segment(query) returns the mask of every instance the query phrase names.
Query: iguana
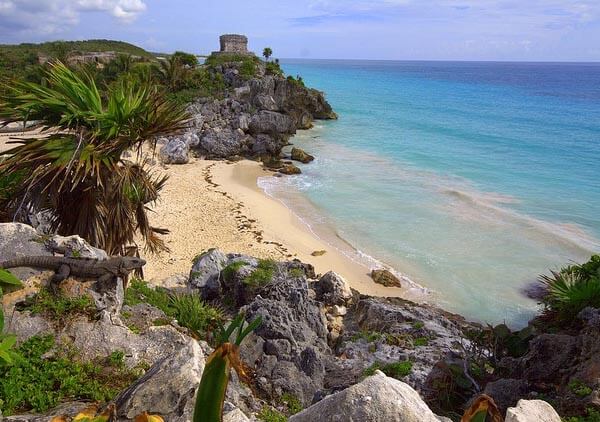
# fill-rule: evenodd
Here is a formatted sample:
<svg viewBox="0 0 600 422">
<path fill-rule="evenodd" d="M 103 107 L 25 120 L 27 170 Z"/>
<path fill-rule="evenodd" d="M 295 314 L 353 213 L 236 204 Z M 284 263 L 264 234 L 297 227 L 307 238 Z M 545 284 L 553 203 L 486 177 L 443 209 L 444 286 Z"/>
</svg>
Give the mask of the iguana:
<svg viewBox="0 0 600 422">
<path fill-rule="evenodd" d="M 103 288 L 116 277 L 121 277 L 126 284 L 130 271 L 142 268 L 146 262 L 144 259 L 125 256 L 111 257 L 105 260 L 101 260 L 92 258 L 75 258 L 56 256 L 24 256 L 1 262 L 0 263 L 0 268 L 8 268 L 25 267 L 54 270 L 55 274 L 50 281 L 50 286 L 51 290 L 56 291 L 59 283 L 71 275 L 73 276 L 97 279 L 99 287 Z"/>
</svg>

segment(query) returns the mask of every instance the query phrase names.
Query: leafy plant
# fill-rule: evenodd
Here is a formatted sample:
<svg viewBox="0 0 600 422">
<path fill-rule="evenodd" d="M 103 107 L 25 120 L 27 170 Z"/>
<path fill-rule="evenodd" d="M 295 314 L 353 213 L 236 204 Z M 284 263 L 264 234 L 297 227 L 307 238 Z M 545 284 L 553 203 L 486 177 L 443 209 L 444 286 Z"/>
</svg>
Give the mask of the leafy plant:
<svg viewBox="0 0 600 422">
<path fill-rule="evenodd" d="M 546 293 L 542 300 L 545 310 L 546 315 L 550 316 L 554 316 L 560 321 L 567 322 L 572 320 L 580 311 L 586 307 L 600 307 L 600 255 L 594 255 L 585 264 L 567 266 L 556 272 L 551 270 L 551 275 L 540 275 L 540 281 L 546 289 Z"/>
<path fill-rule="evenodd" d="M 568 386 L 571 391 L 576 395 L 580 397 L 585 397 L 591 394 L 593 390 L 588 386 L 584 383 L 578 380 L 574 380 L 570 382 Z"/>
<path fill-rule="evenodd" d="M 564 422 L 600 422 L 600 412 L 596 410 L 593 408 L 587 408 L 586 410 L 586 414 L 581 416 L 575 416 L 564 418 L 563 419 Z"/>
<path fill-rule="evenodd" d="M 224 281 L 228 282 L 232 281 L 235 275 L 243 266 L 248 265 L 246 262 L 242 261 L 236 261 L 227 265 L 221 272 L 221 276 Z"/>
<path fill-rule="evenodd" d="M 223 321 L 224 317 L 223 312 L 219 309 L 205 304 L 197 294 L 178 294 L 171 297 L 171 302 L 174 313 L 173 315 L 181 326 L 188 327 L 197 338 L 201 338 L 211 329 Z"/>
<path fill-rule="evenodd" d="M 256 269 L 244 279 L 244 283 L 252 287 L 259 287 L 267 284 L 271 282 L 273 278 L 277 265 L 275 261 L 270 259 L 264 259 L 260 260 Z"/>
<path fill-rule="evenodd" d="M 272 56 L 273 52 L 271 48 L 269 47 L 267 47 L 263 49 L 263 53 L 262 53 L 266 60 L 268 61 L 271 56 Z"/>
<path fill-rule="evenodd" d="M 92 318 L 96 313 L 96 308 L 91 298 L 86 295 L 75 297 L 67 297 L 60 295 L 54 295 L 47 288 L 43 288 L 34 296 L 27 299 L 17 307 L 21 310 L 29 310 L 33 314 L 40 314 L 45 316 L 49 319 L 57 322 L 63 324 L 68 320 L 80 315 L 86 315 Z"/>
<path fill-rule="evenodd" d="M 9 271 L 5 269 L 1 268 L 0 269 L 0 285 L 4 284 L 5 285 L 11 286 L 22 287 L 23 283 Z"/>
<path fill-rule="evenodd" d="M 246 336 L 259 326 L 262 318 L 257 318 L 244 328 L 245 323 L 244 314 L 238 314 L 225 329 L 221 324 L 216 333 L 216 347 L 212 354 L 207 358 L 205 366 L 197 393 L 193 421 L 198 422 L 218 422 L 222 420 L 222 410 L 228 383 L 230 368 L 234 368 L 241 379 L 246 379 L 247 376 L 239 356 L 239 346 Z M 230 339 L 237 329 L 235 340 L 232 344 Z"/>
<path fill-rule="evenodd" d="M 52 229 L 62 234 L 76 233 L 111 254 L 123 254 L 126 247 L 133 245 L 136 233 L 141 235 L 150 251 L 157 251 L 166 248 L 159 236 L 167 231 L 150 225 L 147 214 L 148 205 L 157 199 L 166 179 L 147 170 L 144 162 L 132 162 L 122 158 L 122 153 L 127 150 L 141 147 L 144 141 L 183 129 L 187 116 L 183 108 L 166 101 L 153 85 L 126 78 L 108 89 L 104 99 L 90 74 L 76 72 L 59 62 L 51 65 L 45 76 L 47 84 L 16 81 L 9 86 L 9 91 L 0 100 L 0 118 L 7 122 L 41 120 L 47 129 L 39 139 L 20 139 L 17 146 L 5 152 L 9 157 L 0 163 L 0 178 L 18 171 L 25 174 L 14 194 L 7 200 L 0 202 L 0 209 L 18 210 L 24 205 L 37 211 L 49 210 L 53 216 Z"/>
<path fill-rule="evenodd" d="M 0 400 L 3 404 L 2 410 L 4 415 L 10 415 L 16 412 L 26 411 L 43 412 L 66 400 L 80 399 L 104 402 L 111 400 L 119 391 L 132 383 L 139 376 L 138 372 L 121 367 L 113 367 L 109 359 L 86 362 L 80 361 L 77 354 L 71 350 L 55 348 L 53 336 L 35 336 L 22 343 L 16 350 L 20 357 L 14 359 L 13 366 L 0 366 Z M 46 357 L 50 350 L 54 350 L 50 357 Z"/>
<path fill-rule="evenodd" d="M 461 418 L 461 422 L 502 422 L 503 420 L 502 415 L 491 397 L 483 394 L 476 398 L 469 408 L 465 412 Z"/>
<path fill-rule="evenodd" d="M 10 365 L 17 356 L 13 349 L 15 345 L 16 341 L 16 336 L 4 333 L 4 325 L 5 327 L 4 314 L 3 309 L 1 305 L 1 301 L 3 294 L 1 287 L 0 289 L 0 367 L 3 365 Z"/>
<path fill-rule="evenodd" d="M 398 379 L 400 379 L 408 375 L 412 372 L 412 362 L 407 360 L 383 365 L 381 362 L 376 362 L 374 363 L 363 371 L 363 376 L 369 376 L 374 374 L 376 370 L 380 370 L 388 376 Z"/>
<path fill-rule="evenodd" d="M 281 402 L 287 407 L 289 414 L 293 415 L 294 414 L 298 413 L 303 410 L 303 408 L 302 404 L 297 397 L 289 393 L 284 393 L 281 397 Z"/>
<path fill-rule="evenodd" d="M 285 422 L 288 420 L 286 416 L 280 412 L 273 408 L 265 405 L 261 409 L 257 416 L 258 419 L 264 422 Z"/>
</svg>

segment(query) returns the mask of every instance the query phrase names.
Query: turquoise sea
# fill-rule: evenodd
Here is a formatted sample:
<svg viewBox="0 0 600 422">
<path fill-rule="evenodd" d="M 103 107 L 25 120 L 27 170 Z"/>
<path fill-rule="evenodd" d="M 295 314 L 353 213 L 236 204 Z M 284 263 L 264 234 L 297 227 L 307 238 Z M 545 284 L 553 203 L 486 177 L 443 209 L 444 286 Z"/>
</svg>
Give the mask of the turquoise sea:
<svg viewBox="0 0 600 422">
<path fill-rule="evenodd" d="M 294 210 L 319 236 L 321 227 L 328 227 L 332 244 L 343 240 L 353 246 L 355 258 L 377 267 L 381 261 L 414 281 L 415 290 L 422 286 L 432 301 L 475 320 L 523 325 L 538 307 L 521 292 L 542 273 L 573 261 L 584 261 L 594 252 L 600 252 L 600 64 L 363 61 L 283 60 L 282 65 L 287 74 L 302 76 L 307 85 L 323 91 L 339 116 L 339 121 L 317 122 L 314 129 L 299 132 L 291 142 L 317 157 L 313 163 L 302 166 L 302 176 L 261 179 L 260 186 Z"/>
</svg>

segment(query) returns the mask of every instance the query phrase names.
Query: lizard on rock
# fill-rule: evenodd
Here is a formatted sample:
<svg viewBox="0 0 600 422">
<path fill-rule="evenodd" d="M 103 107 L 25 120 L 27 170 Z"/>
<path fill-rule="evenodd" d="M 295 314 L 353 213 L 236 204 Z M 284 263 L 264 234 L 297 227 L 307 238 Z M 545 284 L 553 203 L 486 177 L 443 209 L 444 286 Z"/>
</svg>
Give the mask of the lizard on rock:
<svg viewBox="0 0 600 422">
<path fill-rule="evenodd" d="M 75 258 L 55 256 L 24 256 L 1 262 L 0 267 L 5 269 L 9 268 L 24 267 L 54 270 L 55 274 L 50 281 L 50 287 L 52 291 L 56 291 L 59 283 L 71 275 L 73 276 L 97 279 L 99 287 L 103 288 L 116 277 L 120 277 L 123 279 L 125 286 L 130 272 L 136 269 L 140 269 L 145 265 L 146 261 L 140 258 L 124 256 L 112 257 L 105 260 L 100 260 L 92 258 Z"/>
</svg>

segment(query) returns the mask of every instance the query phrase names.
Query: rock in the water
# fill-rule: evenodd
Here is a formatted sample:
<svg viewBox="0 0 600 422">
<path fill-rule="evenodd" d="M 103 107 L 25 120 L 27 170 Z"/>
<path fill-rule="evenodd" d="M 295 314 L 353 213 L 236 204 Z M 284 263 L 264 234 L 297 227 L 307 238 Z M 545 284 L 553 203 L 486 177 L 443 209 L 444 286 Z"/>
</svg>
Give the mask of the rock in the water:
<svg viewBox="0 0 600 422">
<path fill-rule="evenodd" d="M 301 174 L 301 170 L 296 166 L 292 164 L 284 164 L 278 171 L 283 174 L 290 175 L 292 175 Z"/>
<path fill-rule="evenodd" d="M 385 286 L 386 287 L 401 287 L 401 282 L 393 273 L 386 269 L 373 269 L 371 273 L 371 278 L 377 283 Z"/>
<path fill-rule="evenodd" d="M 349 285 L 343 277 L 332 271 L 330 271 L 324 275 L 316 282 L 312 286 L 316 293 L 318 300 L 330 305 L 346 305 L 352 300 L 353 294 Z"/>
<path fill-rule="evenodd" d="M 165 357 L 148 370 L 145 375 L 121 393 L 115 401 L 119 416 L 131 419 L 145 411 L 151 414 L 158 414 L 168 421 L 179 422 L 186 422 L 191 420 L 195 401 L 195 393 L 201 378 L 205 363 L 204 355 L 200 346 L 196 341 L 189 339 L 184 346 L 179 348 L 172 356 Z"/>
<path fill-rule="evenodd" d="M 326 397 L 322 400 L 290 418 L 289 422 L 311 422 L 315 421 L 328 422 L 366 422 L 439 422 L 439 420 L 420 397 L 418 393 L 405 383 L 386 376 L 379 370 L 374 375 L 355 385 L 337 393 Z"/>
<path fill-rule="evenodd" d="M 226 264 L 228 260 L 227 256 L 219 249 L 213 248 L 199 255 L 195 260 L 190 273 L 189 284 L 193 287 L 199 289 L 201 294 L 204 299 L 208 300 L 216 298 L 220 295 L 221 289 L 219 278 L 219 274 Z"/>
<path fill-rule="evenodd" d="M 178 138 L 170 139 L 169 142 L 162 146 L 160 150 L 159 155 L 161 162 L 165 164 L 184 164 L 189 162 L 189 147 L 187 143 L 183 140 Z"/>
<path fill-rule="evenodd" d="M 314 160 L 314 156 L 308 154 L 303 150 L 299 148 L 294 147 L 291 151 L 291 159 L 297 161 L 301 162 L 305 164 L 310 162 Z"/>
<path fill-rule="evenodd" d="M 541 400 L 520 400 L 516 407 L 508 408 L 506 415 L 505 422 L 561 422 L 561 418 L 549 403 Z"/>
</svg>

